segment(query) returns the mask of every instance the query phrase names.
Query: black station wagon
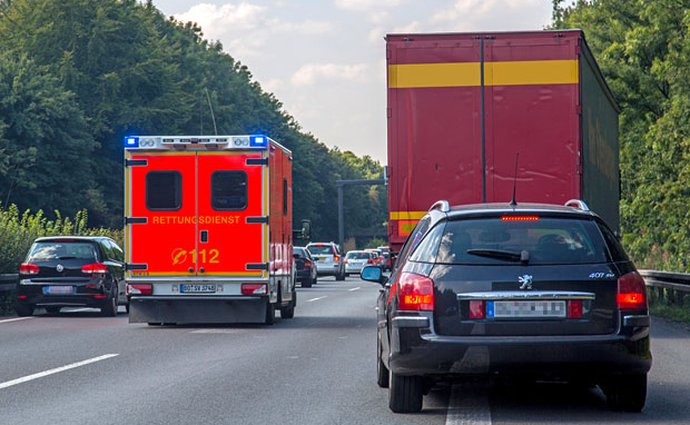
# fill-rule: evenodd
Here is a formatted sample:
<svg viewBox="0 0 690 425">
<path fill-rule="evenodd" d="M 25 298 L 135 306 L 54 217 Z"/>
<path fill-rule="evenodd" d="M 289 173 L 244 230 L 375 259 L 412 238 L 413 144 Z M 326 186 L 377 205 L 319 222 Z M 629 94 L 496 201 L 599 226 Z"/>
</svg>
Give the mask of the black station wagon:
<svg viewBox="0 0 690 425">
<path fill-rule="evenodd" d="M 396 412 L 415 412 L 421 410 L 423 395 L 438 381 L 478 375 L 517 375 L 528 378 L 570 381 L 600 386 L 613 409 L 639 412 L 645 405 L 648 372 L 652 363 L 650 348 L 650 324 L 645 283 L 608 226 L 581 201 L 573 200 L 562 206 L 535 204 L 482 204 L 451 207 L 444 201 L 437 202 L 419 222 L 402 249 L 392 275 L 386 279 L 378 267 L 366 267 L 362 272 L 363 279 L 383 282 L 384 288 L 378 300 L 377 379 L 380 387 L 389 387 L 389 407 Z"/>
<path fill-rule="evenodd" d="M 15 307 L 18 316 L 31 316 L 37 306 L 45 308 L 48 313 L 58 313 L 62 307 L 90 307 L 99 308 L 104 316 L 116 316 L 118 304 L 127 305 L 124 282 L 124 255 L 122 250 L 112 239 L 105 237 L 90 237 L 61 236 L 38 238 L 31 247 L 24 262 L 20 266 Z"/>
</svg>

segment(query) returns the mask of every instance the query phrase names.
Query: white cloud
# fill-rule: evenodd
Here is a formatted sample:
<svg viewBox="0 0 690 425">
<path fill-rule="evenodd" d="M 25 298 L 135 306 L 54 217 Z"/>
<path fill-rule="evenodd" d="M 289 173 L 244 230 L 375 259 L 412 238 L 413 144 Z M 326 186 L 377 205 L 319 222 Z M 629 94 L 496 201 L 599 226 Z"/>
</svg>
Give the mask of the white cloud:
<svg viewBox="0 0 690 425">
<path fill-rule="evenodd" d="M 306 64 L 299 68 L 293 75 L 291 79 L 292 85 L 301 86 L 313 85 L 319 80 L 334 80 L 357 81 L 365 81 L 369 71 L 369 65 L 365 64 L 346 65 L 328 64 Z"/>
<path fill-rule="evenodd" d="M 394 7 L 400 5 L 401 0 L 335 0 L 335 5 L 339 8 L 347 10 L 360 11 L 366 11 L 379 10 L 383 8 L 389 8 Z"/>
<path fill-rule="evenodd" d="M 485 31 L 500 30 L 541 29 L 550 16 L 551 10 L 550 2 L 542 0 L 455 0 L 454 4 L 449 8 L 440 11 L 434 14 L 429 21 L 430 26 L 437 31 Z"/>
<path fill-rule="evenodd" d="M 269 16 L 272 9 L 247 2 L 218 5 L 203 3 L 193 6 L 186 12 L 175 15 L 176 19 L 183 22 L 190 21 L 198 23 L 202 29 L 205 38 L 222 41 L 227 51 L 234 56 L 240 58 L 253 57 L 260 54 L 270 38 L 276 34 L 286 33 L 307 35 L 322 34 L 332 31 L 333 27 L 331 23 L 309 20 L 298 22 L 291 22 Z"/>
</svg>

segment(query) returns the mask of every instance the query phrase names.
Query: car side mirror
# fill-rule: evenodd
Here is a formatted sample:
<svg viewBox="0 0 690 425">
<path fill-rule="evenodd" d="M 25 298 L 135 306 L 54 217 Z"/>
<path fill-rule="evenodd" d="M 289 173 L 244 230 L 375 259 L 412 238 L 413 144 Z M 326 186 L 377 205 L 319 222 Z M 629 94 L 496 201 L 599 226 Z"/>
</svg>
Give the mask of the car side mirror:
<svg viewBox="0 0 690 425">
<path fill-rule="evenodd" d="M 362 280 L 374 282 L 382 284 L 387 280 L 387 276 L 384 275 L 381 267 L 377 266 L 366 266 L 361 270 L 360 277 Z"/>
</svg>

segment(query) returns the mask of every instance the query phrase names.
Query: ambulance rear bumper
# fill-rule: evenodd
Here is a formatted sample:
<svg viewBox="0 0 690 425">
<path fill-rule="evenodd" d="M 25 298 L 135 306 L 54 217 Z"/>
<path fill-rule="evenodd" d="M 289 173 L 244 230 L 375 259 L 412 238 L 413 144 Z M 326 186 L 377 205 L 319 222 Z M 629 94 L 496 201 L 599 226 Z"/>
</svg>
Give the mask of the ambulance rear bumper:
<svg viewBox="0 0 690 425">
<path fill-rule="evenodd" d="M 219 323 L 263 323 L 266 317 L 266 308 L 274 308 L 267 301 L 269 297 L 263 296 L 158 296 L 133 296 L 130 300 L 129 323 L 201 324 L 206 323 L 210 324 Z"/>
</svg>

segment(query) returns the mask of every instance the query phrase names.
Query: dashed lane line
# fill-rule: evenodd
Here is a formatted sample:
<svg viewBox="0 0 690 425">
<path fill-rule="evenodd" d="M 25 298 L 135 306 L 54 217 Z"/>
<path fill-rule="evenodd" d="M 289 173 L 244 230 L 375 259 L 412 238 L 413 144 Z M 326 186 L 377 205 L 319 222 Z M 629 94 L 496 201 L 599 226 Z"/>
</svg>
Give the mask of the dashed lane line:
<svg viewBox="0 0 690 425">
<path fill-rule="evenodd" d="M 318 297 L 307 300 L 304 302 L 312 302 L 317 301 L 328 297 L 326 296 L 321 296 L 323 297 Z"/>
<path fill-rule="evenodd" d="M 31 317 L 23 317 L 8 319 L 0 320 L 0 324 L 5 323 L 7 323 L 19 321 L 31 319 L 33 319 L 33 317 L 29 316 Z"/>
<path fill-rule="evenodd" d="M 107 354 L 101 356 L 70 364 L 64 366 L 30 375 L 9 381 L 0 384 L 0 389 L 4 389 L 10 387 L 30 381 L 76 368 L 97 362 L 118 356 L 120 354 Z"/>
<path fill-rule="evenodd" d="M 353 292 L 361 289 L 361 287 L 355 287 L 350 289 L 347 291 Z"/>
<path fill-rule="evenodd" d="M 453 385 L 450 396 L 445 425 L 492 425 L 491 413 L 487 394 L 485 390 L 479 388 L 470 392 L 466 391 L 462 392 L 462 386 L 458 385 Z"/>
</svg>

